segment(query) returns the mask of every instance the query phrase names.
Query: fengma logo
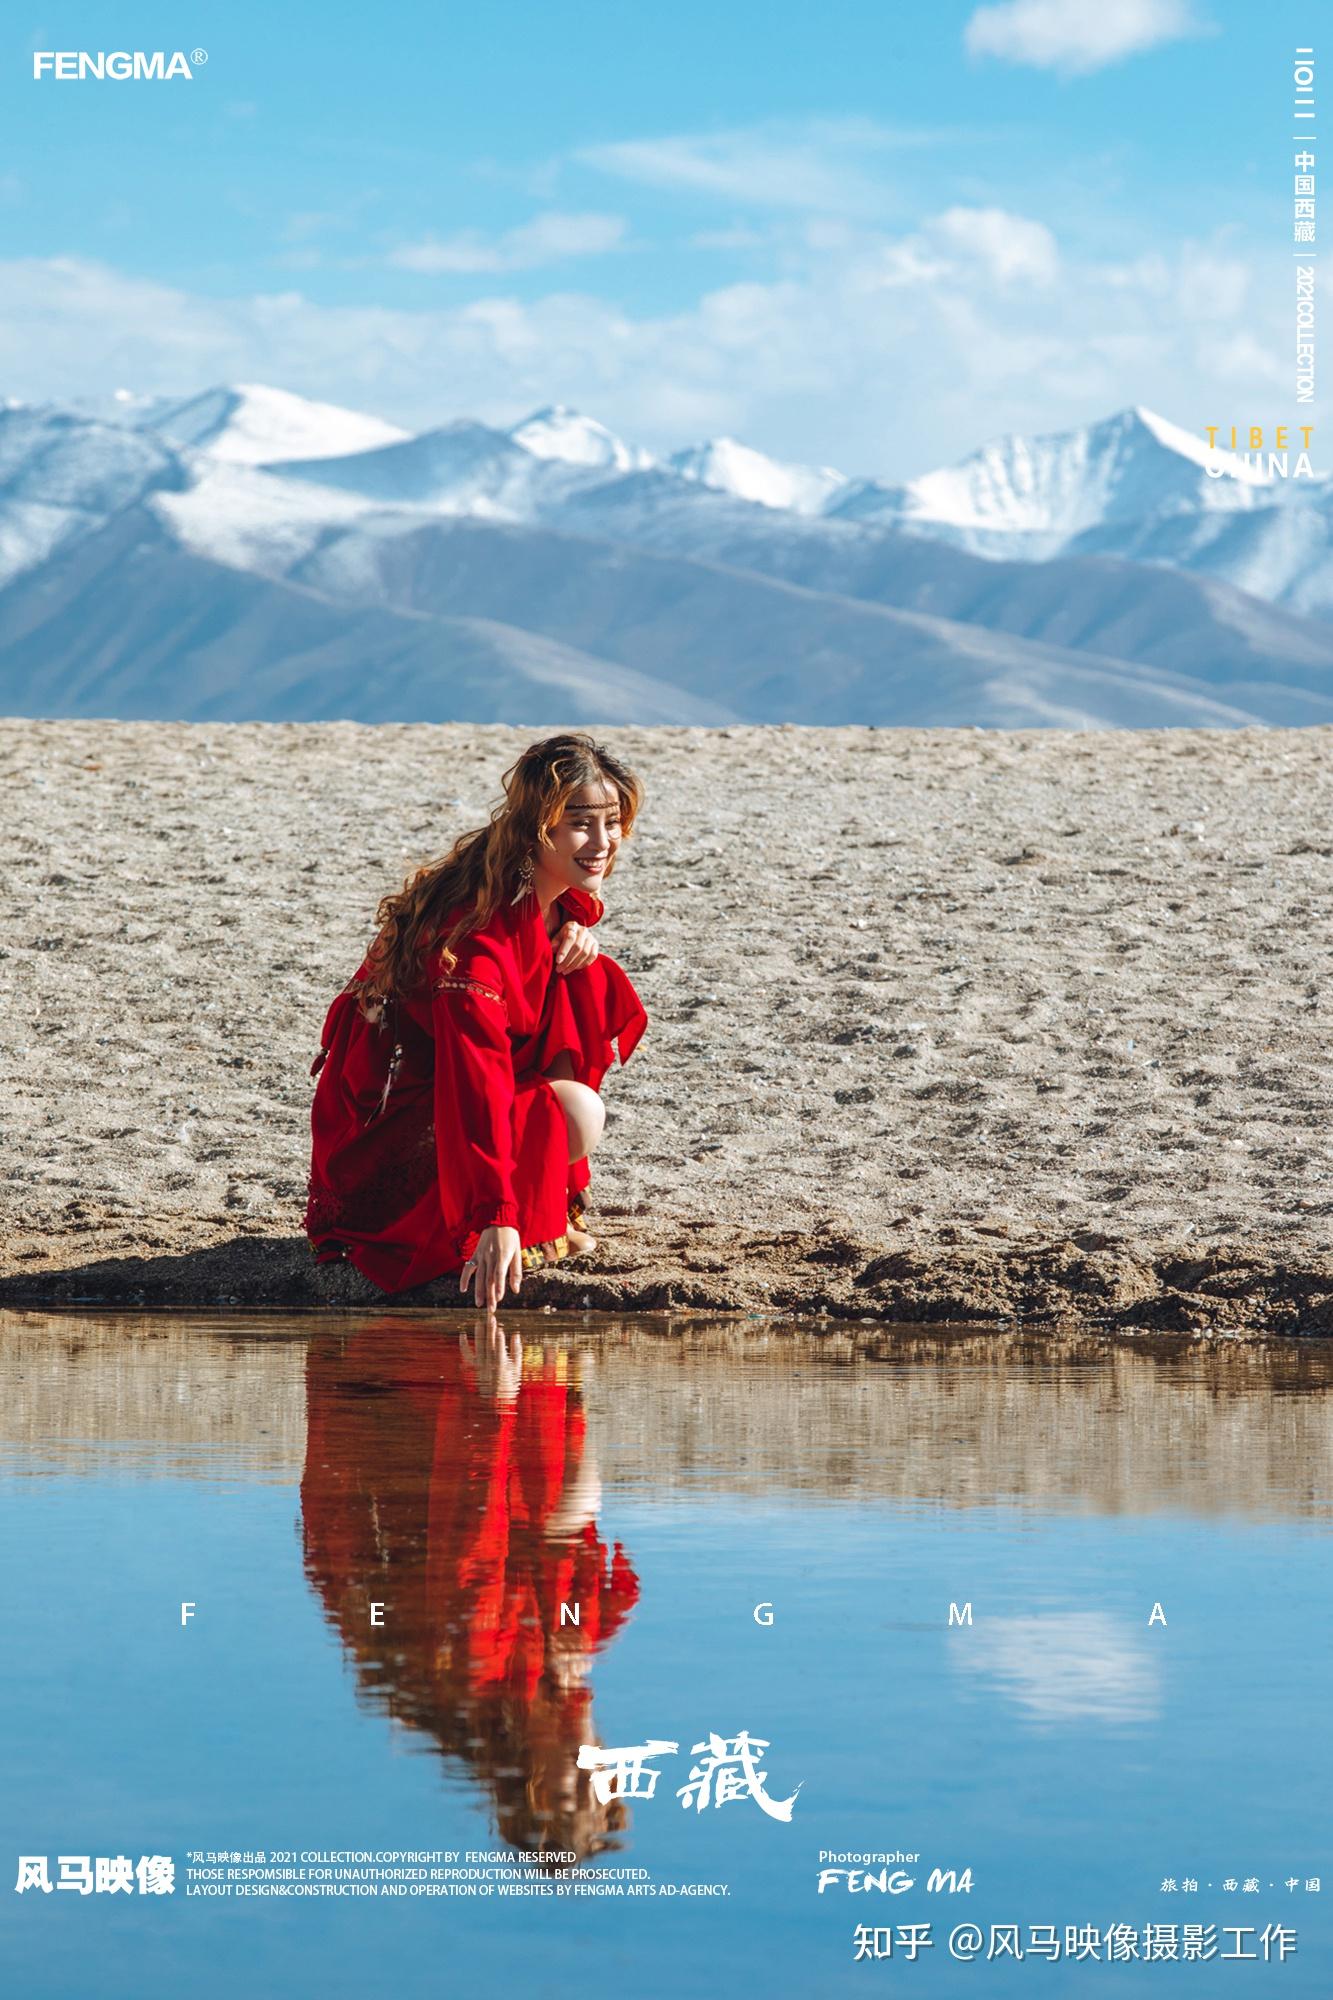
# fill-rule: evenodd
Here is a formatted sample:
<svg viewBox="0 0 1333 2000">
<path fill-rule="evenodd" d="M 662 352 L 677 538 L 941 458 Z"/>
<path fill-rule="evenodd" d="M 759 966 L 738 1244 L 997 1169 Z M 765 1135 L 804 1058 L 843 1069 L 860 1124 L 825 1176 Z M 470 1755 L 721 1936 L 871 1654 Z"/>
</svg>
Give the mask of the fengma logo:
<svg viewBox="0 0 1333 2000">
<path fill-rule="evenodd" d="M 164 52 L 120 51 L 91 53 L 87 51 L 35 52 L 33 56 L 33 78 L 38 81 L 48 76 L 58 81 L 77 80 L 193 80 L 193 68 L 208 62 L 207 51 L 194 48 L 189 56 L 178 50 L 168 55 Z"/>
</svg>

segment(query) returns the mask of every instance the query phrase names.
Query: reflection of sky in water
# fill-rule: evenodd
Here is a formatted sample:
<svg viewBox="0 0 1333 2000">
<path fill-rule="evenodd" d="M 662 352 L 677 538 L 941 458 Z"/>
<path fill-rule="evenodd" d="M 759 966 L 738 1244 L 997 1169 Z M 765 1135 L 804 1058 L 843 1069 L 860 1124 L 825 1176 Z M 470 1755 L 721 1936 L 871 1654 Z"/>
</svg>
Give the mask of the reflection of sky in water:
<svg viewBox="0 0 1333 2000">
<path fill-rule="evenodd" d="M 951 1636 L 951 1663 L 959 1674 L 978 1676 L 1027 1715 L 1054 1724 L 1085 1718 L 1112 1721 L 1143 1721 L 1157 1716 L 1161 1705 L 1160 1672 L 1145 1643 L 1125 1630 L 1123 1622 L 1098 1612 L 1070 1612 L 987 1619 L 971 1630 L 957 1629 Z"/>
<path fill-rule="evenodd" d="M 1148 1357 L 1002 1363 L 999 1351 L 837 1371 L 806 1357 L 691 1352 L 666 1339 L 599 1349 L 586 1367 L 548 1325 L 518 1374 L 468 1375 L 452 1342 L 364 1329 L 258 1346 L 174 1339 L 161 1323 L 129 1351 L 85 1329 L 18 1369 L 0 1336 L 3 1645 L 0 1649 L 0 1853 L 175 1853 L 212 1846 L 489 1847 L 551 1823 L 664 1881 L 728 1881 L 725 1903 L 265 1905 L 9 1896 L 0 1988 L 29 2000 L 152 2000 L 188 1985 L 204 1999 L 356 1990 L 427 1996 L 447 1984 L 572 1996 L 607 1979 L 646 1999 L 752 1978 L 773 1995 L 830 1995 L 892 1977 L 931 1997 L 1046 1988 L 1066 2000 L 1116 1982 L 1325 2000 L 1333 1945 L 1327 1921 L 1328 1404 L 1318 1378 L 1267 1385 L 1255 1363 L 1156 1368 Z M 933 1921 L 940 1939 L 961 1918 L 986 1922 L 1296 1922 L 1301 1954 L 1281 1967 L 1066 1967 L 852 1964 L 853 1924 Z M 699 1813 L 676 1800 L 701 1736 L 744 1729 L 766 1739 L 770 1795 L 801 1789 L 790 1827 L 741 1802 Z M 972 1866 L 978 1888 L 963 1908 L 916 1892 L 893 1900 L 814 1895 L 819 1849 L 919 1851 L 921 1868 Z M 655 1796 L 600 1818 L 580 1791 L 571 1753 L 585 1733 L 607 1746 L 676 1739 Z M 582 1634 L 558 1631 L 551 1593 L 579 1593 Z M 1162 1896 L 1160 1880 L 1194 1874 L 1198 1897 Z M 1263 1878 L 1258 1897 L 1222 1892 L 1231 1873 Z M 1323 1896 L 1288 1895 L 1291 1875 L 1325 1877 Z M 370 1631 L 371 1599 L 392 1602 L 398 1622 Z M 974 1625 L 948 1628 L 949 1603 L 972 1602 Z M 178 1627 L 181 1597 L 200 1607 L 187 1634 Z"/>
</svg>

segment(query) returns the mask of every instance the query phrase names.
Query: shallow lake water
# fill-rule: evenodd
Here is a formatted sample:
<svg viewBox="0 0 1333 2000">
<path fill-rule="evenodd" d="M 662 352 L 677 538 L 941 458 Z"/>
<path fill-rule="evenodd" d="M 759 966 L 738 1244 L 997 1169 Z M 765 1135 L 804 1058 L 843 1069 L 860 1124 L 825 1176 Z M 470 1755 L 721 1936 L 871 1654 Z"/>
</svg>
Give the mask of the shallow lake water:
<svg viewBox="0 0 1333 2000">
<path fill-rule="evenodd" d="M 1219 1346 L 853 1327 L 819 1335 L 757 1319 L 666 1321 L 516 1314 L 489 1340 L 471 1315 L 402 1313 L 321 1318 L 0 1314 L 0 1424 L 4 1920 L 0 1988 L 25 2000 L 349 1993 L 707 1994 L 747 1977 L 768 1995 L 834 1995 L 892 1981 L 924 1995 L 1140 1990 L 1323 1997 L 1333 1990 L 1328 1709 L 1333 1349 L 1317 1343 Z M 60 1887 L 60 1856 L 171 1860 L 171 1892 Z M 867 1870 L 888 1886 L 852 1886 L 849 1855 L 914 1856 Z M 21 1857 L 45 1857 L 52 1888 L 15 1889 Z M 335 1857 L 432 1856 L 405 1865 Z"/>
</svg>

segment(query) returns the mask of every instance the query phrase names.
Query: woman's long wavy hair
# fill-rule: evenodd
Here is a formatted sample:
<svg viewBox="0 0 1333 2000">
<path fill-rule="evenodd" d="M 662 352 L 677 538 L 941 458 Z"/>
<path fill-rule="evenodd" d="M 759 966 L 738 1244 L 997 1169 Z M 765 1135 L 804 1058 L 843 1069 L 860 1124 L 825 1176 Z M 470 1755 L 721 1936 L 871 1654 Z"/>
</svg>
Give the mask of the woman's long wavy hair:
<svg viewBox="0 0 1333 2000">
<path fill-rule="evenodd" d="M 571 795 L 584 785 L 608 781 L 619 796 L 622 838 L 629 835 L 642 802 L 642 786 L 637 776 L 604 746 L 582 731 L 554 735 L 530 746 L 503 777 L 504 802 L 494 808 L 487 826 L 461 834 L 443 860 L 427 863 L 408 878 L 401 891 L 384 896 L 375 914 L 379 933 L 368 953 L 369 969 L 358 996 L 361 1009 L 371 1020 L 380 1018 L 385 1000 L 410 992 L 421 978 L 425 952 L 439 939 L 443 971 L 450 971 L 457 958 L 453 948 L 471 931 L 484 925 L 500 905 L 513 899 L 521 884 L 521 862 L 538 846 L 550 846 L 549 831 L 559 820 Z M 469 906 L 443 939 L 438 937 L 446 912 L 461 903 Z M 615 862 L 610 860 L 604 873 L 609 877 Z"/>
</svg>

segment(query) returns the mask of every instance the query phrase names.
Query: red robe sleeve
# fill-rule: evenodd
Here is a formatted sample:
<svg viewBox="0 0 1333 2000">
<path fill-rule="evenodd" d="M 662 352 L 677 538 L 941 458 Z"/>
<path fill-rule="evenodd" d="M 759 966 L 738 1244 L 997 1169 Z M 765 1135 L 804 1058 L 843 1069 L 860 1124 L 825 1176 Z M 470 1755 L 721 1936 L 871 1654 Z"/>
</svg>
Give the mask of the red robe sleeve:
<svg viewBox="0 0 1333 2000">
<path fill-rule="evenodd" d="M 493 1226 L 520 1227 L 520 1209 L 515 1191 L 513 1123 L 515 1076 L 506 1002 L 507 981 L 501 954 L 489 942 L 462 940 L 455 965 L 447 972 L 437 957 L 432 975 L 432 1018 L 435 1041 L 434 1105 L 440 1194 L 445 1223 L 458 1237 Z"/>
<path fill-rule="evenodd" d="M 614 960 L 604 954 L 587 967 L 558 979 L 550 1039 L 553 1047 L 568 1046 L 572 1053 L 576 1079 L 598 1091 L 617 1053 L 623 1067 L 647 1027 L 648 1015 L 628 976 Z"/>
</svg>

